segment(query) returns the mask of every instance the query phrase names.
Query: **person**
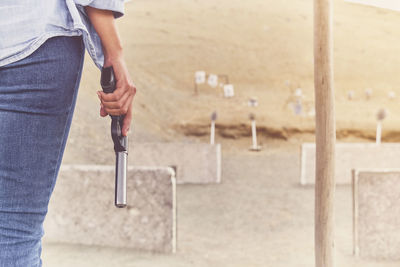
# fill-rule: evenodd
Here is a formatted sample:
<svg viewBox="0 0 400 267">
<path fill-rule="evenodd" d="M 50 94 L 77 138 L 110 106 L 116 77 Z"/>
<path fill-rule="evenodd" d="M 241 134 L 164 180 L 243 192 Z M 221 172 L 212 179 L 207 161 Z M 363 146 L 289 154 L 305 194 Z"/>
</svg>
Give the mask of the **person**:
<svg viewBox="0 0 400 267">
<path fill-rule="evenodd" d="M 0 267 L 35 267 L 42 266 L 41 253 L 41 239 L 44 233 L 43 224 L 47 211 L 49 200 L 55 185 L 74 111 L 82 70 L 85 48 L 98 68 L 112 66 L 117 80 L 117 88 L 113 94 L 104 94 L 100 89 L 97 93 L 100 100 L 100 116 L 125 115 L 122 132 L 125 137 L 128 133 L 132 115 L 132 104 L 136 89 L 130 77 L 123 55 L 123 50 L 114 20 L 124 15 L 124 0 L 1 0 L 0 5 Z"/>
</svg>

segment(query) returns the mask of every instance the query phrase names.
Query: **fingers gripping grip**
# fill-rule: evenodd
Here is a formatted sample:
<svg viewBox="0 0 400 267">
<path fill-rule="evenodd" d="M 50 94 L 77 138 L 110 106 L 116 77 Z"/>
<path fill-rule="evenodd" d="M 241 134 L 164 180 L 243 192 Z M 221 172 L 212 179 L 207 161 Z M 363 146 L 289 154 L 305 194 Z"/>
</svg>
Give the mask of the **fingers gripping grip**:
<svg viewBox="0 0 400 267">
<path fill-rule="evenodd" d="M 110 115 L 112 119 L 111 129 L 111 133 L 112 139 L 114 143 L 114 148 L 115 152 L 127 151 L 127 148 L 123 146 L 123 143 L 121 139 L 125 137 L 122 136 L 122 131 L 123 121 L 125 116 L 124 115 L 118 116 Z M 104 68 L 103 67 L 101 74 L 101 86 L 103 90 L 104 93 L 112 93 L 115 91 L 116 87 L 116 81 L 114 73 L 113 68 L 112 66 Z"/>
</svg>

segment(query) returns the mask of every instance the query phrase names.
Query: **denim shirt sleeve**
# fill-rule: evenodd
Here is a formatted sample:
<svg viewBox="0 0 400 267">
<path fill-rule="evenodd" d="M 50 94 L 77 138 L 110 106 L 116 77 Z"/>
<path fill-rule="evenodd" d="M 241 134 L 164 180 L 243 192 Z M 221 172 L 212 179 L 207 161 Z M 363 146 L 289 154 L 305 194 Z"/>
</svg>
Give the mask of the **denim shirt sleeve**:
<svg viewBox="0 0 400 267">
<path fill-rule="evenodd" d="M 85 11 L 84 6 L 89 6 L 101 9 L 113 11 L 115 18 L 121 17 L 124 13 L 124 0 L 67 0 L 67 4 L 71 1 L 70 5 L 70 10 L 74 23 L 75 28 L 78 28 L 82 30 L 84 39 L 85 46 L 89 54 L 92 58 L 97 67 L 101 69 L 103 65 L 104 60 L 104 56 L 102 48 L 101 40 L 94 28 L 87 15 Z"/>
<path fill-rule="evenodd" d="M 24 58 L 30 55 L 48 39 L 55 36 L 75 36 L 82 35 L 87 50 L 97 67 L 101 68 L 104 62 L 104 55 L 101 40 L 85 11 L 85 6 L 90 6 L 99 9 L 112 11 L 116 19 L 124 15 L 124 0 L 43 0 L 39 1 L 25 0 L 0 0 L 0 67 Z"/>
<path fill-rule="evenodd" d="M 115 19 L 116 18 L 118 18 L 124 15 L 124 0 L 74 0 L 75 4 L 83 6 L 89 6 L 100 9 L 113 11 Z"/>
</svg>

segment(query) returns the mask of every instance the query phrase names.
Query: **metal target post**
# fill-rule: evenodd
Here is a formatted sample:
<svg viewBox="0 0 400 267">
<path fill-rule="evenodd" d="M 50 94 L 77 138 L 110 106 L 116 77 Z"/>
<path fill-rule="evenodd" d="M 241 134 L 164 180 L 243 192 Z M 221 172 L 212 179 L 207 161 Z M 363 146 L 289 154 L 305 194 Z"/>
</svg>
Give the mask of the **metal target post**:
<svg viewBox="0 0 400 267">
<path fill-rule="evenodd" d="M 379 145 L 381 144 L 382 134 L 382 124 L 383 120 L 387 117 L 387 113 L 388 113 L 386 109 L 380 109 L 377 114 L 377 121 L 376 138 L 376 144 Z"/>
<path fill-rule="evenodd" d="M 332 27 L 332 0 L 314 0 L 314 72 L 315 94 L 316 118 L 316 172 L 315 195 L 315 257 L 316 267 L 334 267 L 335 248 L 334 233 L 334 209 L 335 187 L 334 167 L 335 163 L 335 146 L 336 138 L 335 115 L 334 99 L 333 76 L 333 56 Z"/>
<path fill-rule="evenodd" d="M 215 144 L 215 122 L 217 118 L 217 113 L 215 110 L 211 115 L 211 122 L 210 139 L 210 144 L 213 145 Z"/>
</svg>

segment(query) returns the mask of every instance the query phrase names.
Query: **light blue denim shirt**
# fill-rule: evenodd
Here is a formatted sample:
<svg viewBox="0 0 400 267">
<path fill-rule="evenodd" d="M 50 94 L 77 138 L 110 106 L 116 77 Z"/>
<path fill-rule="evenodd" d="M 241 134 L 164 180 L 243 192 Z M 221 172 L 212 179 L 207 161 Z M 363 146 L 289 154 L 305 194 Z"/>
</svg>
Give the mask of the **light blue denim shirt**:
<svg viewBox="0 0 400 267">
<path fill-rule="evenodd" d="M 90 22 L 84 10 L 84 6 L 90 6 L 101 9 L 110 10 L 114 12 L 114 17 L 118 18 L 124 14 L 124 0 L 0 0 L 0 67 L 24 58 L 30 55 L 50 37 L 59 36 L 74 36 L 83 35 L 84 44 L 87 50 L 97 67 L 101 68 L 104 61 L 104 57 L 100 39 L 93 26 Z"/>
</svg>

